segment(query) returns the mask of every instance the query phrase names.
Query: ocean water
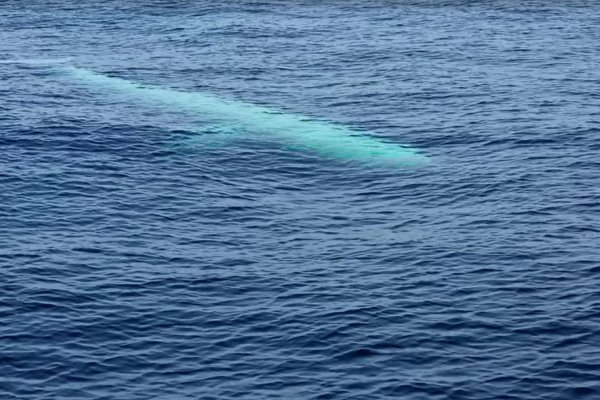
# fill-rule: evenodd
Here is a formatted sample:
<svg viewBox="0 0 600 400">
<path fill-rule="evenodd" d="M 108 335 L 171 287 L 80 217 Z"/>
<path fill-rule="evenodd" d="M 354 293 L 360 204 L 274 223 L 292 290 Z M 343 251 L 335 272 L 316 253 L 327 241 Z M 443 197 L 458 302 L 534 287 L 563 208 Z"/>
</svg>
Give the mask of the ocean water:
<svg viewBox="0 0 600 400">
<path fill-rule="evenodd" d="M 596 1 L 312 1 L 30 1 L 0 0 L 0 399 L 140 399 L 474 399 L 600 399 L 600 4 Z M 203 117 L 121 97 L 66 79 L 55 71 L 55 65 L 88 69 L 101 74 L 186 92 L 201 92 L 319 119 L 368 133 L 379 139 L 416 148 L 431 161 L 425 166 L 392 167 L 332 158 L 247 132 L 222 144 L 202 142 Z"/>
</svg>

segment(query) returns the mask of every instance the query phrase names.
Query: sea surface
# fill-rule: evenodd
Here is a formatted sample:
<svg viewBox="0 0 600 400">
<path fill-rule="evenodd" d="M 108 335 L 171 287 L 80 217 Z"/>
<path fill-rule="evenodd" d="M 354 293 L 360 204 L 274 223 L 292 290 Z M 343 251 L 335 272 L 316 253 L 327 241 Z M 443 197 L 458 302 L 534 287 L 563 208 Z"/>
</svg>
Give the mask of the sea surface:
<svg viewBox="0 0 600 400">
<path fill-rule="evenodd" d="M 0 0 L 0 400 L 366 399 L 457 400 L 600 399 L 600 1 L 400 1 L 182 1 Z M 56 65 L 83 68 L 105 75 L 187 92 L 201 92 L 337 123 L 390 142 L 415 147 L 430 159 L 429 165 L 395 167 L 331 158 L 250 134 L 220 145 L 179 146 L 180 141 L 198 136 L 199 122 L 188 114 L 118 97 L 65 79 L 53 70 Z"/>
</svg>

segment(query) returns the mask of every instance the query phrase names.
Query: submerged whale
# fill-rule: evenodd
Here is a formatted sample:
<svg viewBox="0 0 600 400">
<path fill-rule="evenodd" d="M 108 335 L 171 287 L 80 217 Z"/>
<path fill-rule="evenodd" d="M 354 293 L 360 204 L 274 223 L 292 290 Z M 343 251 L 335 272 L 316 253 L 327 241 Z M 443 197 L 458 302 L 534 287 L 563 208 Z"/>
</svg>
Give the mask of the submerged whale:
<svg viewBox="0 0 600 400">
<path fill-rule="evenodd" d="M 296 148 L 312 151 L 325 157 L 393 166 L 417 166 L 427 164 L 428 158 L 416 149 L 382 140 L 368 134 L 336 124 L 287 113 L 266 107 L 225 99 L 208 93 L 180 91 L 138 83 L 120 78 L 108 76 L 86 69 L 74 67 L 62 67 L 62 71 L 70 78 L 98 91 L 117 93 L 133 101 L 149 103 L 161 107 L 166 107 L 171 111 L 177 111 L 196 114 L 208 122 L 208 130 L 213 133 L 220 132 L 220 140 L 232 139 L 243 133 L 269 136 Z"/>
</svg>

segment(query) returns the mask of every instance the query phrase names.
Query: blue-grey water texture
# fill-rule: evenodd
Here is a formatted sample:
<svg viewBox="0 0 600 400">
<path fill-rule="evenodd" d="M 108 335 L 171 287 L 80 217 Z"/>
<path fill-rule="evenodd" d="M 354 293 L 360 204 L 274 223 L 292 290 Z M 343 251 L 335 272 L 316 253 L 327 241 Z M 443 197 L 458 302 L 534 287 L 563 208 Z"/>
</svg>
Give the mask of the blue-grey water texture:
<svg viewBox="0 0 600 400">
<path fill-rule="evenodd" d="M 600 399 L 600 3 L 596 1 L 312 1 L 3 1 L 0 11 L 0 399 L 117 400 L 177 399 L 473 399 Z M 183 145 L 198 136 L 203 117 L 157 107 L 82 85 L 55 72 L 50 64 L 84 68 L 106 75 L 187 92 L 199 91 L 328 121 L 421 150 L 431 161 L 425 166 L 392 167 L 331 158 L 249 133 L 227 143 Z"/>
</svg>

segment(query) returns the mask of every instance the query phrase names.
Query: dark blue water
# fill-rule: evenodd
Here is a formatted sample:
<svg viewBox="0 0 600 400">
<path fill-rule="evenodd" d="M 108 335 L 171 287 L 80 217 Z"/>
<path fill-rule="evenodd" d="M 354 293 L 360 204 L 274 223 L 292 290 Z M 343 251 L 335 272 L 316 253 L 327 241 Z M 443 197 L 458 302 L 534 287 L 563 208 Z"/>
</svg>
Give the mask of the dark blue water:
<svg viewBox="0 0 600 400">
<path fill-rule="evenodd" d="M 600 3 L 593 1 L 243 1 L 218 4 L 207 1 L 0 1 L 0 399 L 507 399 L 599 399 L 600 393 Z M 160 111 L 69 83 L 52 73 L 45 60 L 53 59 L 113 76 L 188 91 L 203 91 L 344 124 L 424 151 L 433 161 L 426 167 L 386 168 L 337 160 L 249 136 L 225 145 L 185 149 L 171 144 L 194 133 L 196 121 L 171 110 Z"/>
</svg>

